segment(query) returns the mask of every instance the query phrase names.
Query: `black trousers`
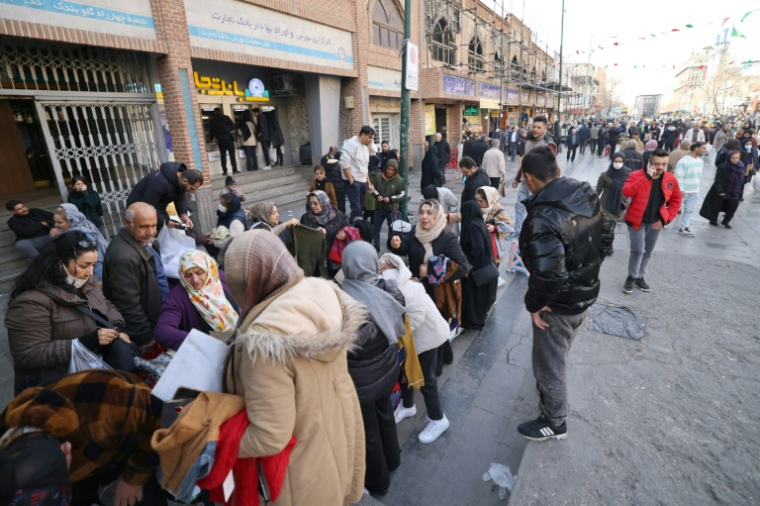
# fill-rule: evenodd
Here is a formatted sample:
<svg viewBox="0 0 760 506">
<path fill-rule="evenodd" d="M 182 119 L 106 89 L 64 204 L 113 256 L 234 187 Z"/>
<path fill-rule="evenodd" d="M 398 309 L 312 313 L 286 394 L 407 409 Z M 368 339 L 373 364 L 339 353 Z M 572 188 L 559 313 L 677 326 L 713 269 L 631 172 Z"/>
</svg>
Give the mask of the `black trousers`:
<svg viewBox="0 0 760 506">
<path fill-rule="evenodd" d="M 424 352 L 418 355 L 424 379 L 425 384 L 420 390 L 424 398 L 427 411 L 427 416 L 432 420 L 437 421 L 443 419 L 443 413 L 440 402 L 439 392 L 437 386 L 436 368 L 438 360 L 438 348 Z M 404 407 L 411 408 L 414 404 L 414 390 L 410 388 L 405 384 L 401 384 L 401 390 Z"/>
<path fill-rule="evenodd" d="M 335 185 L 335 190 L 337 202 L 337 209 L 345 214 L 346 209 L 345 205 L 346 201 L 346 195 L 344 187 L 342 185 L 339 187 Z"/>
<path fill-rule="evenodd" d="M 437 350 L 436 376 L 440 376 L 442 374 L 443 366 L 444 364 L 448 365 L 453 363 L 453 349 L 449 340 L 446 340 Z"/>
<path fill-rule="evenodd" d="M 246 171 L 253 171 L 258 170 L 257 151 L 257 146 L 243 146 L 246 156 Z"/>
<path fill-rule="evenodd" d="M 571 147 L 568 147 L 567 156 L 567 160 L 574 160 L 576 156 L 577 150 L 577 145 L 575 145 Z"/>
<path fill-rule="evenodd" d="M 664 149 L 669 153 L 673 151 L 674 149 L 674 143 L 664 143 L 663 145 L 663 149 Z"/>
<path fill-rule="evenodd" d="M 275 146 L 275 148 L 277 155 L 277 162 L 279 166 L 283 166 L 284 162 L 284 156 L 283 147 L 281 146 Z"/>
<path fill-rule="evenodd" d="M 271 166 L 271 162 L 269 153 L 270 141 L 260 141 L 260 145 L 262 146 L 263 154 L 266 166 Z"/>
<path fill-rule="evenodd" d="M 580 144 L 580 154 L 584 154 L 588 140 L 582 140 Z"/>
<path fill-rule="evenodd" d="M 597 147 L 597 139 L 590 139 L 589 142 L 589 148 L 592 155 L 595 154 Z"/>
<path fill-rule="evenodd" d="M 96 504 L 101 504 L 99 497 L 99 490 L 101 485 L 106 485 L 117 479 L 120 473 L 111 471 L 99 474 L 79 481 L 72 484 L 72 500 L 69 506 L 90 506 Z M 160 485 L 157 480 L 155 472 L 143 487 L 143 499 L 134 506 L 167 506 L 168 502 L 164 493 Z"/>
<path fill-rule="evenodd" d="M 220 142 L 218 145 L 220 150 L 221 162 L 222 169 L 224 174 L 227 175 L 227 155 L 229 154 L 231 164 L 233 172 L 237 172 L 237 168 L 235 144 L 234 142 Z"/>
<path fill-rule="evenodd" d="M 366 452 L 366 461 L 365 488 L 373 494 L 384 494 L 390 486 L 390 473 L 400 466 L 400 451 L 397 434 L 394 412 L 389 392 L 378 401 L 371 403 L 361 403 L 361 408 L 364 425 Z"/>
<path fill-rule="evenodd" d="M 724 213 L 724 218 L 722 222 L 724 224 L 729 224 L 734 215 L 738 208 L 740 202 L 737 198 L 737 200 L 723 200 L 722 210 Z"/>
<path fill-rule="evenodd" d="M 604 156 L 604 151 L 607 144 L 607 143 L 606 139 L 600 138 L 598 141 L 598 154 L 599 158 Z"/>
<path fill-rule="evenodd" d="M 490 185 L 494 188 L 498 190 L 500 185 L 501 179 L 500 177 L 496 177 L 496 178 L 491 177 L 490 180 Z"/>
</svg>

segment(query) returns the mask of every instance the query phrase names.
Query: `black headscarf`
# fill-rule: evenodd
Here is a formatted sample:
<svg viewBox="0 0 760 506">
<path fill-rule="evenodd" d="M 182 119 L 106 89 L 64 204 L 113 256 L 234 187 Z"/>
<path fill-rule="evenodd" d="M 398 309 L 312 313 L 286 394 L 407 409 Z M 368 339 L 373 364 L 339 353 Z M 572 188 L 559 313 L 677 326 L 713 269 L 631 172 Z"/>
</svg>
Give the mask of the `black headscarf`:
<svg viewBox="0 0 760 506">
<path fill-rule="evenodd" d="M 28 506 L 67 506 L 71 498 L 71 490 L 66 459 L 61 449 L 61 443 L 45 432 L 21 437 L 0 452 L 0 504 L 10 504 L 13 499 L 17 500 L 12 504 L 22 504 Z"/>
<path fill-rule="evenodd" d="M 228 193 L 232 198 L 230 205 L 224 214 L 217 210 L 218 221 L 216 226 L 224 226 L 229 229 L 234 220 L 238 220 L 242 222 L 246 229 L 248 228 L 248 220 L 245 212 L 241 208 L 241 201 L 234 193 Z"/>
<path fill-rule="evenodd" d="M 617 152 L 613 156 L 606 174 L 610 179 L 612 183 L 612 187 L 608 193 L 605 203 L 605 207 L 615 215 L 619 215 L 621 210 L 621 206 L 623 198 L 622 191 L 623 185 L 631 173 L 631 169 L 624 165 L 621 169 L 615 169 L 612 164 L 616 158 L 621 158 L 625 160 L 623 153 Z"/>
<path fill-rule="evenodd" d="M 461 224 L 461 228 L 460 244 L 468 259 L 472 263 L 473 267 L 479 267 L 487 264 L 493 257 L 493 253 L 490 236 L 485 226 L 482 210 L 476 201 L 468 201 L 462 205 L 461 214 L 462 219 Z"/>
<path fill-rule="evenodd" d="M 423 198 L 426 200 L 438 200 L 438 192 L 436 186 L 431 184 L 422 189 Z"/>
<path fill-rule="evenodd" d="M 430 185 L 441 186 L 440 176 L 437 161 L 432 148 L 426 152 L 421 164 L 422 169 L 421 188 L 422 189 Z"/>
</svg>

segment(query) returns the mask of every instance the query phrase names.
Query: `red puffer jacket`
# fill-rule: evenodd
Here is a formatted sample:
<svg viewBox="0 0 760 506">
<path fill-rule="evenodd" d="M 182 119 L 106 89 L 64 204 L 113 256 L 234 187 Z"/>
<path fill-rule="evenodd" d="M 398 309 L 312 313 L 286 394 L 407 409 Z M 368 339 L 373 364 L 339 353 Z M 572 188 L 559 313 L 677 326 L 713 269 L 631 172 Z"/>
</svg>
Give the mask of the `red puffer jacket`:
<svg viewBox="0 0 760 506">
<path fill-rule="evenodd" d="M 625 215 L 625 221 L 638 231 L 640 227 L 648 201 L 653 182 L 644 168 L 631 173 L 623 186 L 622 192 L 624 197 L 632 199 Z M 682 195 L 676 178 L 673 173 L 663 172 L 661 182 L 666 203 L 660 208 L 660 214 L 665 225 L 673 221 L 677 215 L 682 203 Z"/>
</svg>

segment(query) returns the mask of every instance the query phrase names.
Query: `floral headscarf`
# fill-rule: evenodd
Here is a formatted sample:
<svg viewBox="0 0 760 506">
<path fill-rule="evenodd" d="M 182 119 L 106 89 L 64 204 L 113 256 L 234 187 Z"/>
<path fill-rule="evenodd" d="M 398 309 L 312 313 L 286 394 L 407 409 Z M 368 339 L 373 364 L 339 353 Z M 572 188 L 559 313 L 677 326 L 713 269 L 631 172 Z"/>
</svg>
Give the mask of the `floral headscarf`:
<svg viewBox="0 0 760 506">
<path fill-rule="evenodd" d="M 218 266 L 215 260 L 201 250 L 189 249 L 181 256 L 179 262 L 179 276 L 180 282 L 187 292 L 193 305 L 213 331 L 230 331 L 236 328 L 239 315 L 227 299 L 219 274 Z M 184 275 L 188 269 L 200 267 L 207 275 L 206 282 L 200 290 L 196 290 L 185 280 Z"/>
<path fill-rule="evenodd" d="M 316 191 L 310 192 L 307 198 L 306 208 L 309 218 L 313 221 L 324 225 L 337 217 L 337 211 L 332 206 L 329 198 L 326 193 L 320 190 L 314 190 Z M 322 210 L 319 214 L 314 214 L 309 203 L 311 196 L 316 196 L 321 204 Z"/>
</svg>

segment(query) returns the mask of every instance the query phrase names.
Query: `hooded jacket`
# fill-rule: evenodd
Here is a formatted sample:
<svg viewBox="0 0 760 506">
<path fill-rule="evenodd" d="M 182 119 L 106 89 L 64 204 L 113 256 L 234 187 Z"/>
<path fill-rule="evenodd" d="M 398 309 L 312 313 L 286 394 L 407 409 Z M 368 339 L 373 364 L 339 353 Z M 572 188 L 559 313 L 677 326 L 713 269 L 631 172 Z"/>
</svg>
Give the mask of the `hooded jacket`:
<svg viewBox="0 0 760 506">
<path fill-rule="evenodd" d="M 581 314 L 595 302 L 600 289 L 599 274 L 601 264 L 612 242 L 613 227 L 602 217 L 598 196 L 588 183 L 561 177 L 552 181 L 531 197 L 523 201 L 528 213 L 523 225 L 520 237 L 520 248 L 525 265 L 530 273 L 528 290 L 525 296 L 526 309 L 530 312 L 536 312 L 547 306 L 555 313 L 568 315 Z"/>
<path fill-rule="evenodd" d="M 384 166 L 382 171 L 371 177 L 373 188 L 372 195 L 376 201 L 375 209 L 381 211 L 394 211 L 398 210 L 399 202 L 405 198 L 404 182 L 403 178 L 399 177 L 396 167 L 390 164 Z M 378 200 L 380 197 L 389 198 L 390 203 L 381 202 Z M 388 178 L 389 169 L 393 169 L 394 174 Z"/>
<path fill-rule="evenodd" d="M 183 187 L 177 176 L 177 172 L 184 172 L 187 168 L 184 163 L 174 162 L 166 162 L 161 164 L 160 170 L 149 174 L 142 178 L 133 188 L 127 200 L 127 207 L 136 202 L 142 202 L 152 205 L 160 215 L 159 223 L 170 220 L 166 209 L 169 204 L 174 202 L 177 215 L 187 214 L 188 210 Z"/>
</svg>

